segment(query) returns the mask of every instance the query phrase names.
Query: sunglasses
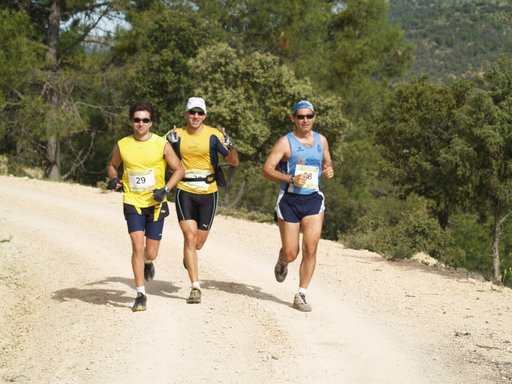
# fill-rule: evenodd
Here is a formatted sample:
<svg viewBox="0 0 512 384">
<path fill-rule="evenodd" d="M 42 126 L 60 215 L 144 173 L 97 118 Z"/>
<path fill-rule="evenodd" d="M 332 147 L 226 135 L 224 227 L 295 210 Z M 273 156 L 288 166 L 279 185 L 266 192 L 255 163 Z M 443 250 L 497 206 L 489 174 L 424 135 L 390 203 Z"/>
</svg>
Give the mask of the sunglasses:
<svg viewBox="0 0 512 384">
<path fill-rule="evenodd" d="M 186 111 L 190 114 L 188 115 L 195 116 L 193 115 L 198 114 L 200 116 L 206 115 L 205 114 L 205 112 L 203 111 Z"/>
<path fill-rule="evenodd" d="M 152 121 L 150 120 L 152 119 L 146 118 L 134 118 L 131 120 L 135 123 L 139 123 L 141 122 L 146 124 Z"/>
<path fill-rule="evenodd" d="M 297 114 L 295 117 L 300 120 L 302 120 L 306 118 L 310 120 L 314 118 L 315 116 L 315 114 L 307 114 L 305 115 L 301 114 Z"/>
</svg>

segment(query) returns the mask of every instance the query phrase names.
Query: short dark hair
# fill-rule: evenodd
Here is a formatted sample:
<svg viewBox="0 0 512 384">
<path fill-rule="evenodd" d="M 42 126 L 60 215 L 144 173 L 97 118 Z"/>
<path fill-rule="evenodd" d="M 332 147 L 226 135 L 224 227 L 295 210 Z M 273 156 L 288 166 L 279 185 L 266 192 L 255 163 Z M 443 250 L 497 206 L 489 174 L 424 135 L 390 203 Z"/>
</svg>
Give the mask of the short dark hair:
<svg viewBox="0 0 512 384">
<path fill-rule="evenodd" d="M 154 120 L 154 113 L 155 113 L 154 109 L 151 104 L 150 104 L 146 102 L 142 102 L 134 104 L 130 107 L 129 112 L 129 116 L 131 120 L 136 112 L 139 111 L 145 111 L 149 112 L 151 121 L 152 120 Z"/>
</svg>

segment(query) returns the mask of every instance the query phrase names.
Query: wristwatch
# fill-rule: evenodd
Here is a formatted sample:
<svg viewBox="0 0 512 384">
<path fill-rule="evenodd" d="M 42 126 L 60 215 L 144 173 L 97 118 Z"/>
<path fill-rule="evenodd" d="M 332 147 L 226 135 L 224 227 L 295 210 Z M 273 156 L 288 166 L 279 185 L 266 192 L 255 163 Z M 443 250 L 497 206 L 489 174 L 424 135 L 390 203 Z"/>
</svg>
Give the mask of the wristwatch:
<svg viewBox="0 0 512 384">
<path fill-rule="evenodd" d="M 289 184 L 295 185 L 294 182 L 294 175 L 291 175 L 290 177 Z"/>
<path fill-rule="evenodd" d="M 170 191 L 170 189 L 166 186 L 164 186 L 164 191 L 167 193 L 171 192 Z"/>
</svg>

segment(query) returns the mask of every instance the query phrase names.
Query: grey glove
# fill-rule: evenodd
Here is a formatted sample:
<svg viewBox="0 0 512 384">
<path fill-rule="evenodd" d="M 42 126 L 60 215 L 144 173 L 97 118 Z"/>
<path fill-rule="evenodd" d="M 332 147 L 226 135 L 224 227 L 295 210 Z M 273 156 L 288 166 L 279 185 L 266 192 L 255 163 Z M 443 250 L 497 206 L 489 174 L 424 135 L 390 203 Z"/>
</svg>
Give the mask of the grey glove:
<svg viewBox="0 0 512 384">
<path fill-rule="evenodd" d="M 226 133 L 224 133 L 224 145 L 229 149 L 235 148 L 228 134 Z"/>
<path fill-rule="evenodd" d="M 172 144 L 178 142 L 178 138 L 177 133 L 173 130 L 172 129 L 166 137 L 167 141 Z"/>
</svg>

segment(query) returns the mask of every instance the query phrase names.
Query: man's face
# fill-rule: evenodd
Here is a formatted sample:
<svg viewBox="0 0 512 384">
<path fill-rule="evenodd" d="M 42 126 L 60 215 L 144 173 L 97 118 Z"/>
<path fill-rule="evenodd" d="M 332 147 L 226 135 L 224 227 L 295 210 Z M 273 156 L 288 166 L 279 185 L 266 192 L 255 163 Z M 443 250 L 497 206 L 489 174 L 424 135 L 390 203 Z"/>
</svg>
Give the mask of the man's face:
<svg viewBox="0 0 512 384">
<path fill-rule="evenodd" d="M 140 137 L 146 135 L 149 131 L 152 125 L 152 122 L 149 111 L 136 111 L 132 118 L 132 125 L 134 133 L 135 134 Z"/>
<path fill-rule="evenodd" d="M 185 112 L 185 117 L 188 123 L 189 127 L 196 129 L 200 127 L 203 123 L 203 122 L 207 115 L 202 109 L 198 108 L 194 108 L 190 110 Z"/>
<path fill-rule="evenodd" d="M 310 109 L 306 108 L 297 110 L 295 114 L 292 116 L 292 120 L 298 130 L 307 131 L 312 129 L 314 122 L 316 118 L 316 114 Z"/>
</svg>

